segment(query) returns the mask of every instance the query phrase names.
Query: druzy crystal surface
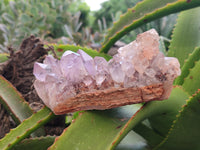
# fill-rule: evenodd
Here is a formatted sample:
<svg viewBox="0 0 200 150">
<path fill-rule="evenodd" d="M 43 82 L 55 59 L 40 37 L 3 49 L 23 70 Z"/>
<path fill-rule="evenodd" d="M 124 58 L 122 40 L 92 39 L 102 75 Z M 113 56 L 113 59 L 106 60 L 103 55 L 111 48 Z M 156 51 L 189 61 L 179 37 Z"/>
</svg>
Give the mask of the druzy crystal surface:
<svg viewBox="0 0 200 150">
<path fill-rule="evenodd" d="M 171 90 L 173 81 L 176 77 L 180 75 L 180 64 L 176 58 L 169 57 L 165 57 L 163 53 L 159 52 L 159 36 L 157 32 L 153 29 L 138 35 L 136 40 L 125 46 L 120 48 L 117 53 L 112 59 L 107 62 L 103 57 L 95 57 L 93 58 L 86 53 L 82 50 L 78 50 L 77 53 L 70 51 L 66 51 L 63 55 L 60 60 L 55 59 L 54 57 L 50 55 L 46 57 L 43 63 L 35 63 L 33 72 L 36 78 L 34 86 L 38 94 L 45 104 L 52 109 L 58 104 L 70 98 L 75 97 L 79 94 L 84 93 L 88 93 L 97 91 L 102 90 L 106 90 L 112 88 L 129 88 L 136 87 L 138 88 L 156 84 L 162 83 L 165 91 L 165 99 L 168 95 Z"/>
</svg>

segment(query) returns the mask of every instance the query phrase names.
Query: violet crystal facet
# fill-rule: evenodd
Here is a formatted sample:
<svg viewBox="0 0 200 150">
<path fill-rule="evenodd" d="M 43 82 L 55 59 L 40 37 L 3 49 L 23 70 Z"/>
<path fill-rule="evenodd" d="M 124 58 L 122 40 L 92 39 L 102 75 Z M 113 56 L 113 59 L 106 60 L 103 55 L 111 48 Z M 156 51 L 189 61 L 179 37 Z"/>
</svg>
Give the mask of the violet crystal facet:
<svg viewBox="0 0 200 150">
<path fill-rule="evenodd" d="M 135 87 L 138 88 L 156 84 L 163 84 L 164 92 L 163 98 L 167 98 L 172 88 L 173 80 L 180 75 L 180 64 L 176 58 L 168 57 L 164 57 L 163 53 L 159 52 L 159 34 L 153 29 L 138 35 L 135 41 L 119 49 L 117 54 L 108 62 L 102 57 L 95 57 L 93 58 L 82 50 L 78 50 L 78 52 L 66 51 L 61 58 L 61 60 L 57 60 L 50 55 L 45 58 L 44 63 L 35 63 L 33 72 L 36 78 L 34 86 L 38 94 L 45 104 L 53 110 L 59 104 L 73 97 L 76 97 L 78 94 L 89 93 L 101 90 L 105 90 L 115 88 L 131 88 Z"/>
</svg>

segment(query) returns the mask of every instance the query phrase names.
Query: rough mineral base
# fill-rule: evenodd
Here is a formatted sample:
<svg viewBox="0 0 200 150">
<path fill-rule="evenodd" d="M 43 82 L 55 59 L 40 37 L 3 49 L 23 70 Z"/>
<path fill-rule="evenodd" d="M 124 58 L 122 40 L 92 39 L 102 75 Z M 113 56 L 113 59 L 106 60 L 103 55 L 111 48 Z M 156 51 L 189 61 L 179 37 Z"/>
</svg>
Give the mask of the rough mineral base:
<svg viewBox="0 0 200 150">
<path fill-rule="evenodd" d="M 83 51 L 79 50 L 75 53 L 71 51 L 66 51 L 59 61 L 49 54 L 42 63 L 35 63 L 33 72 L 36 78 L 34 86 L 39 96 L 48 107 L 56 114 L 62 114 L 75 111 L 96 109 L 101 110 L 108 109 L 129 104 L 145 102 L 156 100 L 160 100 L 167 99 L 169 96 L 173 86 L 173 80 L 180 75 L 180 64 L 176 58 L 168 57 L 164 57 L 163 53 L 159 52 L 159 34 L 153 29 L 138 35 L 135 41 L 119 49 L 117 54 L 108 62 L 102 57 L 95 57 L 93 58 Z"/>
</svg>

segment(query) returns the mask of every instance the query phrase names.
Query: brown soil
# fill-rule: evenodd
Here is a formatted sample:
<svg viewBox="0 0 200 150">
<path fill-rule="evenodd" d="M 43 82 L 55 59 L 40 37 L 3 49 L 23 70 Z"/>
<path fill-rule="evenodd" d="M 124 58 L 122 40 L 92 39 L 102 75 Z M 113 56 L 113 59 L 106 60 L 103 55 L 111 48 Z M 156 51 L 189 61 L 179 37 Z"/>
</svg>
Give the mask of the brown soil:
<svg viewBox="0 0 200 150">
<path fill-rule="evenodd" d="M 0 64 L 0 74 L 2 75 L 14 85 L 17 89 L 23 95 L 25 99 L 36 112 L 39 108 L 40 109 L 43 104 L 41 100 L 38 96 L 33 86 L 34 79 L 33 72 L 33 68 L 34 62 L 42 62 L 47 54 L 48 50 L 44 48 L 44 44 L 41 41 L 41 40 L 33 36 L 30 36 L 30 37 L 24 40 L 21 45 L 19 50 L 15 51 L 11 48 L 7 48 L 10 52 L 10 56 L 8 61 L 4 63 Z M 1 104 L 0 105 L 0 138 L 1 138 L 12 128 L 16 126 L 16 125 Z M 60 135 L 62 131 L 65 127 L 65 122 L 64 117 L 66 116 L 59 116 L 46 125 L 46 131 L 48 135 Z"/>
</svg>

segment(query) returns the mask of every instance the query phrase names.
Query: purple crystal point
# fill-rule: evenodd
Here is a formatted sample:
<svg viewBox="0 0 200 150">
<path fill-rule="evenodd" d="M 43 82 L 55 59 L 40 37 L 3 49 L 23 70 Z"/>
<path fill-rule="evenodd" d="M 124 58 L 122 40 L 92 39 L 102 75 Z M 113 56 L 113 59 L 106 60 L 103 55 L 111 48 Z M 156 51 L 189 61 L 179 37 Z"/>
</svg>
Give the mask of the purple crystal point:
<svg viewBox="0 0 200 150">
<path fill-rule="evenodd" d="M 138 46 L 140 50 L 138 51 L 141 56 L 145 58 L 143 59 L 152 60 L 159 52 L 159 36 L 155 29 L 152 29 L 148 31 L 138 35 L 136 39 L 136 40 L 138 44 Z"/>
<path fill-rule="evenodd" d="M 165 68 L 169 68 L 165 70 L 172 78 L 172 79 L 175 78 L 181 74 L 180 65 L 178 59 L 177 59 L 173 57 L 166 57 L 164 58 L 165 62 Z"/>
<path fill-rule="evenodd" d="M 46 64 L 51 67 L 51 72 L 53 72 L 56 76 L 61 77 L 61 73 L 62 75 L 60 67 L 57 67 L 61 64 L 59 64 L 59 60 L 55 59 L 52 55 L 48 55 L 45 59 L 43 63 Z"/>
<path fill-rule="evenodd" d="M 41 81 L 45 81 L 46 77 L 47 74 L 50 73 L 51 73 L 51 71 L 47 64 L 43 64 L 35 62 L 37 63 L 34 64 L 34 68 L 33 73 L 36 78 Z"/>
<path fill-rule="evenodd" d="M 125 73 L 122 69 L 122 63 L 120 59 L 117 58 L 119 57 L 115 57 L 109 61 L 108 64 L 108 68 L 111 76 L 114 82 L 119 83 L 123 83 L 125 77 Z"/>
<path fill-rule="evenodd" d="M 132 60 L 135 55 L 137 54 L 138 44 L 136 41 L 134 41 L 125 46 L 118 49 L 118 54 L 122 57 L 127 60 L 128 58 L 128 60 Z"/>
<path fill-rule="evenodd" d="M 83 80 L 86 75 L 87 77 L 88 73 L 85 68 L 84 65 L 83 61 L 82 60 L 80 55 L 76 53 L 70 51 L 66 51 L 61 58 L 60 63 L 61 70 L 64 77 L 70 82 L 78 83 L 79 82 Z"/>
<path fill-rule="evenodd" d="M 83 61 L 85 67 L 88 72 L 91 76 L 95 76 L 96 73 L 95 66 L 93 58 L 86 53 L 82 50 L 78 50 L 77 53 L 80 54 L 81 57 Z"/>
<path fill-rule="evenodd" d="M 102 57 L 95 57 L 94 60 L 96 68 L 96 83 L 98 86 L 102 86 L 100 85 L 107 79 L 109 75 L 108 66 L 108 62 Z"/>
<path fill-rule="evenodd" d="M 135 72 L 135 71 L 134 67 L 130 61 L 128 61 L 124 60 L 121 64 L 121 66 L 124 73 L 125 71 L 125 75 L 128 77 L 132 77 Z"/>
<path fill-rule="evenodd" d="M 44 82 L 41 82 L 41 81 L 37 79 L 36 81 L 35 79 L 34 86 L 38 95 L 43 101 L 47 106 L 51 108 L 50 105 L 51 102 L 48 95 L 49 95 L 49 93 L 48 84 Z"/>
</svg>

